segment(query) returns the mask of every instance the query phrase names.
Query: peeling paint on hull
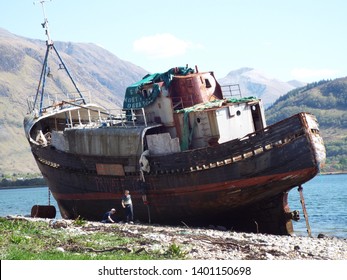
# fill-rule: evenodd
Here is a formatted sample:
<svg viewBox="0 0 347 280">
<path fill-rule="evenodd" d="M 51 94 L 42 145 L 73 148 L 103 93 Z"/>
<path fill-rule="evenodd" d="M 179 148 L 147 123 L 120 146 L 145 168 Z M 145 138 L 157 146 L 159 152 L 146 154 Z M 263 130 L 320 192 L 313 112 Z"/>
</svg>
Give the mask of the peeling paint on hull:
<svg viewBox="0 0 347 280">
<path fill-rule="evenodd" d="M 310 138 L 317 137 L 305 124 L 305 115 L 301 114 L 266 129 L 277 131 L 278 135 L 286 128 L 282 138 L 296 133 L 296 137 L 280 144 L 271 132 L 268 137 L 265 130 L 247 137 L 246 144 L 239 141 L 233 141 L 212 147 L 164 156 L 148 157 L 151 164 L 151 172 L 146 176 L 147 187 L 145 191 L 136 183 L 139 173 L 122 176 L 97 175 L 95 170 L 88 169 L 84 163 L 88 161 L 88 166 L 93 166 L 100 162 L 101 158 L 66 153 L 47 147 L 32 146 L 32 151 L 45 178 L 59 206 L 62 217 L 72 219 L 78 216 L 97 221 L 108 208 L 115 207 L 121 212 L 120 199 L 125 189 L 129 189 L 133 197 L 135 217 L 142 222 L 169 224 L 185 224 L 194 226 L 211 225 L 222 225 L 238 230 L 273 233 L 274 234 L 291 234 L 293 229 L 288 214 L 290 210 L 287 204 L 287 191 L 311 179 L 319 172 L 322 156 L 316 156 L 321 147 Z M 233 156 L 247 151 L 253 146 L 255 151 L 261 146 L 263 151 L 238 160 L 232 160 Z M 103 163 L 114 164 L 119 162 L 116 158 L 103 158 Z M 142 196 L 145 192 L 147 200 L 145 205 Z"/>
</svg>

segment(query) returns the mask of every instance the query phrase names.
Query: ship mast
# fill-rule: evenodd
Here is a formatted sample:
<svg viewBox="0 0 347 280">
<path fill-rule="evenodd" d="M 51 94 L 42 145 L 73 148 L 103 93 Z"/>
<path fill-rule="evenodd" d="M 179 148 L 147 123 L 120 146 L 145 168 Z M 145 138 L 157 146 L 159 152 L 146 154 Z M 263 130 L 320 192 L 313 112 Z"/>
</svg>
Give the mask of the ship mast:
<svg viewBox="0 0 347 280">
<path fill-rule="evenodd" d="M 53 0 L 42 0 L 33 3 L 40 3 L 42 7 L 44 21 L 41 25 L 45 30 L 45 34 L 47 37 L 46 46 L 47 46 L 44 60 L 41 73 L 39 82 L 36 94 L 33 109 L 34 111 L 36 107 L 38 101 L 39 103 L 39 116 L 41 116 L 43 111 L 43 103 L 45 88 L 46 78 L 50 73 L 48 65 L 48 57 L 51 50 L 55 52 L 61 64 L 60 69 L 64 69 L 69 77 L 73 85 L 78 93 L 83 104 L 86 104 L 85 100 L 79 89 L 76 84 L 62 59 L 54 45 L 53 41 L 51 39 L 49 31 L 48 22 L 46 15 L 44 4 Z M 40 101 L 37 100 L 40 96 Z"/>
<path fill-rule="evenodd" d="M 47 39 L 47 45 L 53 45 L 53 43 L 50 38 L 48 23 L 48 20 L 46 16 L 44 4 L 49 0 L 43 0 L 41 2 L 40 0 L 40 5 L 41 3 L 44 18 L 44 22 L 41 24 L 44 29 L 45 29 L 45 33 L 47 37 L 48 41 Z M 50 0 L 51 1 L 53 0 Z M 35 2 L 34 3 L 35 5 Z"/>
</svg>

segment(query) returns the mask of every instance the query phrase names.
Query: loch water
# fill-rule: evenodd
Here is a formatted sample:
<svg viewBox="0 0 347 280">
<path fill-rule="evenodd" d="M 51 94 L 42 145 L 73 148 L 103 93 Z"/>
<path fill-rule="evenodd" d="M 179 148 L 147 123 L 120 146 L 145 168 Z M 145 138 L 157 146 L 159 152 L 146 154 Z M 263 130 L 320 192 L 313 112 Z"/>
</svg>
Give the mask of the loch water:
<svg viewBox="0 0 347 280">
<path fill-rule="evenodd" d="M 334 236 L 342 238 L 347 238 L 347 174 L 341 174 L 337 175 L 319 175 L 303 185 L 303 191 L 310 227 L 312 232 L 312 236 L 316 236 L 320 233 L 330 236 Z M 41 186 L 39 187 L 14 188 L 0 189 L 0 217 L 11 215 L 17 215 L 30 216 L 32 206 L 37 205 L 46 205 L 49 203 L 57 208 L 57 214 L 56 218 L 61 218 L 57 204 L 53 197 L 49 195 L 48 186 Z M 297 222 L 293 221 L 295 234 L 299 236 L 307 236 L 306 222 L 303 213 L 298 190 L 295 188 L 290 191 L 288 199 L 291 210 L 299 210 L 301 219 Z"/>
<path fill-rule="evenodd" d="M 347 174 L 337 174 L 335 175 L 319 175 L 314 178 L 303 185 L 303 193 L 310 227 L 312 232 L 312 236 L 316 237 L 320 233 L 330 236 L 334 236 L 342 238 L 347 238 Z M 291 210 L 299 210 L 300 214 L 300 220 L 297 222 L 293 221 L 293 224 L 296 235 L 304 236 L 307 235 L 307 231 L 306 224 L 300 200 L 300 196 L 296 187 L 290 191 L 288 200 Z"/>
</svg>

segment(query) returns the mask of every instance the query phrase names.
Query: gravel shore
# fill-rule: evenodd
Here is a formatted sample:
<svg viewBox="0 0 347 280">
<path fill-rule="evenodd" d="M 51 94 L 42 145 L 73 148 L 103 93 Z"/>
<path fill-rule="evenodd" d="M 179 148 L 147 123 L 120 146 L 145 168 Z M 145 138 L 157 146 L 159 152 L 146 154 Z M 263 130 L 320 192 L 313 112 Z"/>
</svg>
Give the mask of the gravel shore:
<svg viewBox="0 0 347 280">
<path fill-rule="evenodd" d="M 347 240 L 329 237 L 319 238 L 284 236 L 261 234 L 244 233 L 206 229 L 191 229 L 179 227 L 145 226 L 143 225 L 122 225 L 118 229 L 128 234 L 141 235 L 148 240 L 149 249 L 153 248 L 157 249 L 173 243 L 179 245 L 187 254 L 187 259 L 214 260 L 288 260 L 304 259 L 327 260 L 347 260 Z"/>
<path fill-rule="evenodd" d="M 237 232 L 223 230 L 165 226 L 136 224 L 105 224 L 97 222 L 88 222 L 82 226 L 77 226 L 70 220 L 55 220 L 31 218 L 23 218 L 31 221 L 40 220 L 46 221 L 54 228 L 61 229 L 72 235 L 87 235 L 98 230 L 107 233 L 116 233 L 123 236 L 141 238 L 141 243 L 133 245 L 128 249 L 136 251 L 141 250 L 149 251 L 154 250 L 161 250 L 165 251 L 171 244 L 178 245 L 185 259 L 200 260 L 296 260 L 300 259 L 321 260 L 347 260 L 347 239 L 325 236 L 315 237 L 283 236 L 263 234 L 257 234 Z"/>
</svg>

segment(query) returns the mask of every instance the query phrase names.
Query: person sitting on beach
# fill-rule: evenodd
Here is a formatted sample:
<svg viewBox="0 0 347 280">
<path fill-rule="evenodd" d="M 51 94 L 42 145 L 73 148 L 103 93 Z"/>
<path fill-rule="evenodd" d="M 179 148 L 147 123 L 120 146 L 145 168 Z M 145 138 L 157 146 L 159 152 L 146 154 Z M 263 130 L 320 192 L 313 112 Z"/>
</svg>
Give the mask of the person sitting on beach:
<svg viewBox="0 0 347 280">
<path fill-rule="evenodd" d="M 101 222 L 104 223 L 115 223 L 115 215 L 116 211 L 113 207 L 112 209 L 104 214 Z"/>
</svg>

